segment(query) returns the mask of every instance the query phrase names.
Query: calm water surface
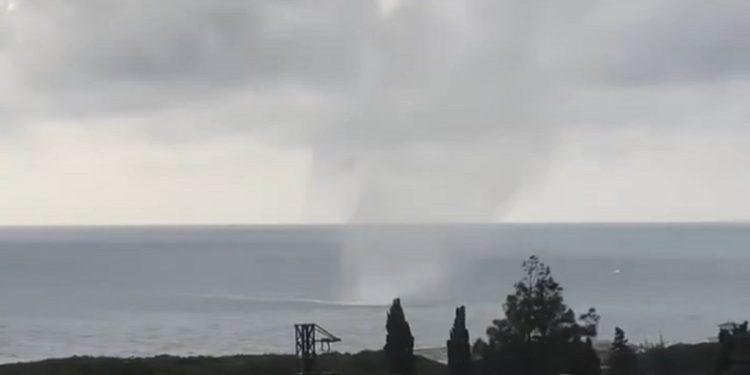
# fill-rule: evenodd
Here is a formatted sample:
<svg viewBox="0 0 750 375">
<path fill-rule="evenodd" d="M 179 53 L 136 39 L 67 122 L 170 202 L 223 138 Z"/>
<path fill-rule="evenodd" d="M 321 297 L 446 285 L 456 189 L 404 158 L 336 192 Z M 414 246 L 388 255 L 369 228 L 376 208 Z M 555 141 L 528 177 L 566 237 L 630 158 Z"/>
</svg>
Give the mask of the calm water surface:
<svg viewBox="0 0 750 375">
<path fill-rule="evenodd" d="M 446 340 L 455 304 L 466 304 L 472 339 L 481 336 L 491 320 L 501 315 L 501 303 L 520 277 L 520 261 L 535 253 L 552 266 L 553 273 L 565 288 L 565 298 L 577 312 L 594 305 L 602 314 L 601 338 L 608 339 L 615 324 L 626 329 L 632 342 L 657 339 L 660 332 L 668 341 L 702 341 L 715 334 L 718 322 L 749 319 L 750 297 L 744 288 L 750 283 L 750 226 L 740 225 L 455 225 L 427 226 L 213 227 L 30 228 L 0 228 L 0 361 L 6 362 L 85 354 L 97 355 L 212 354 L 287 352 L 293 350 L 293 322 L 315 321 L 345 339 L 336 349 L 350 351 L 383 346 L 385 314 L 390 299 L 401 295 L 419 347 L 442 346 Z"/>
</svg>

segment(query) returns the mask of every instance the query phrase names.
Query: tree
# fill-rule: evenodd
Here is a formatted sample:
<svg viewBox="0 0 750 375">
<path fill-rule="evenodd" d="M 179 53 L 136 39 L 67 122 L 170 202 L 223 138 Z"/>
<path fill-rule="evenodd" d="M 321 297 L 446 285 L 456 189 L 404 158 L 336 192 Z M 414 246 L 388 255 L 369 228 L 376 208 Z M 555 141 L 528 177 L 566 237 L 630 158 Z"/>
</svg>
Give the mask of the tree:
<svg viewBox="0 0 750 375">
<path fill-rule="evenodd" d="M 568 358 L 569 360 L 567 364 L 568 368 L 567 373 L 578 375 L 599 375 L 601 372 L 601 362 L 593 347 L 593 344 L 590 338 L 586 338 L 585 342 L 577 340 L 566 345 L 571 348 L 571 354 Z"/>
<path fill-rule="evenodd" d="M 537 256 L 532 256 L 522 263 L 524 277 L 514 285 L 516 291 L 507 297 L 504 305 L 505 319 L 493 321 L 493 326 L 488 329 L 491 343 L 504 343 L 521 341 L 526 343 L 545 341 L 553 337 L 562 338 L 569 340 L 595 337 L 597 333 L 597 326 L 600 318 L 595 309 L 591 308 L 588 312 L 579 317 L 581 324 L 576 321 L 575 313 L 565 305 L 562 294 L 563 288 L 553 278 L 549 267 L 540 261 Z"/>
<path fill-rule="evenodd" d="M 732 349 L 732 345 L 731 338 L 732 334 L 729 330 L 725 329 L 720 329 L 718 337 L 720 345 L 720 351 L 719 356 L 717 360 L 716 367 L 716 374 L 720 375 L 725 373 L 731 366 L 731 360 L 730 356 Z"/>
<path fill-rule="evenodd" d="M 719 334 L 720 351 L 716 366 L 716 374 L 723 374 L 729 371 L 738 365 L 733 359 L 732 357 L 737 355 L 739 350 L 741 352 L 746 352 L 748 348 L 739 346 L 737 342 L 741 342 L 743 338 L 746 340 L 748 339 L 748 320 L 740 324 L 729 323 L 724 327 L 721 328 Z M 748 356 L 747 352 L 740 354 L 744 357 Z"/>
<path fill-rule="evenodd" d="M 628 340 L 625 337 L 625 331 L 618 327 L 615 327 L 615 332 L 614 339 L 612 343 L 611 350 L 613 352 L 620 352 L 629 350 L 630 348 L 628 344 Z"/>
<path fill-rule="evenodd" d="M 588 339 L 595 338 L 598 334 L 598 325 L 600 318 L 600 316 L 594 308 L 589 308 L 589 310 L 578 318 L 581 324 L 579 326 L 581 330 L 577 334 Z"/>
<path fill-rule="evenodd" d="M 515 293 L 507 297 L 504 307 L 507 319 L 514 334 L 518 335 L 525 342 L 529 342 L 534 339 L 543 339 L 549 336 L 555 325 L 563 320 L 567 309 L 563 302 L 562 293 L 562 287 L 552 278 L 550 268 L 540 261 L 537 256 L 532 256 L 521 264 L 525 275 L 523 279 L 515 284 Z"/>
<path fill-rule="evenodd" d="M 469 333 L 466 327 L 466 323 L 465 306 L 456 307 L 454 323 L 450 333 L 450 338 L 447 342 L 448 365 L 451 375 L 467 375 L 471 373 L 472 362 L 469 337 Z"/>
<path fill-rule="evenodd" d="M 661 332 L 659 332 L 659 343 L 651 344 L 646 346 L 642 356 L 644 365 L 646 367 L 654 373 L 660 375 L 671 375 L 676 373 L 675 369 L 677 362 L 674 357 L 674 352 L 673 347 L 668 346 L 663 337 Z"/>
<path fill-rule="evenodd" d="M 393 300 L 393 302 L 387 315 L 386 329 L 387 333 L 384 350 L 390 372 L 397 374 L 412 374 L 414 369 L 415 357 L 413 353 L 414 345 L 414 341 L 409 324 L 406 320 L 399 298 Z"/>
<path fill-rule="evenodd" d="M 543 374 L 570 373 L 575 375 L 584 374 L 597 374 L 599 370 L 599 360 L 591 344 L 591 338 L 596 336 L 599 316 L 594 308 L 590 309 L 577 319 L 575 313 L 565 305 L 562 294 L 564 288 L 551 277 L 550 268 L 539 260 L 538 256 L 532 256 L 522 263 L 524 277 L 514 285 L 515 289 L 514 294 L 508 295 L 503 306 L 505 318 L 494 320 L 492 325 L 487 331 L 489 342 L 485 344 L 475 344 L 475 348 L 481 349 L 482 353 L 474 352 L 484 360 L 480 368 L 508 374 Z"/>
<path fill-rule="evenodd" d="M 616 326 L 614 339 L 611 346 L 608 364 L 609 369 L 607 374 L 614 375 L 633 375 L 637 374 L 637 358 L 636 354 L 626 339 L 624 330 Z"/>
</svg>

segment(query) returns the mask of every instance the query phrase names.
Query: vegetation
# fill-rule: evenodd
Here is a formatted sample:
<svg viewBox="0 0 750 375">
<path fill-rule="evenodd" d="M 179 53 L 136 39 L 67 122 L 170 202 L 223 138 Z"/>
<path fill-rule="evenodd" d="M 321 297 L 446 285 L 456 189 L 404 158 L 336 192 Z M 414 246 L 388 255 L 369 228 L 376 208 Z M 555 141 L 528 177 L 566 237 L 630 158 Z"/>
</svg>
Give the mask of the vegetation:
<svg viewBox="0 0 750 375">
<path fill-rule="evenodd" d="M 738 362 L 745 368 L 743 373 L 750 371 L 750 356 L 747 352 L 750 347 L 750 336 L 748 332 L 748 321 L 741 324 L 736 324 L 732 323 L 731 326 L 726 326 L 721 329 L 719 335 L 720 350 L 717 362 L 717 373 L 722 374 L 726 372 L 738 371 L 733 367 L 733 363 Z"/>
<path fill-rule="evenodd" d="M 669 346 L 661 344 L 645 348 L 638 355 L 637 361 L 640 374 L 647 375 L 711 375 L 716 374 L 716 364 L 719 352 L 719 345 L 715 343 L 702 343 L 693 345 L 681 344 Z"/>
<path fill-rule="evenodd" d="M 618 327 L 616 327 L 613 341 L 608 362 L 608 375 L 635 375 L 638 373 L 637 362 L 637 357 L 635 352 L 626 339 L 624 330 Z"/>
<path fill-rule="evenodd" d="M 130 359 L 80 357 L 73 358 L 50 360 L 32 363 L 0 365 L 0 375 L 184 375 L 296 375 L 296 360 L 294 356 L 286 355 L 259 355 L 257 356 L 201 357 L 184 358 L 168 356 L 161 356 L 152 358 Z M 385 375 L 389 374 L 383 352 L 366 351 L 354 355 L 333 353 L 319 356 L 320 369 L 334 369 L 341 374 L 352 375 Z M 415 361 L 415 371 L 420 374 L 448 375 L 448 371 L 445 365 L 418 356 Z"/>
<path fill-rule="evenodd" d="M 387 315 L 386 329 L 387 333 L 384 350 L 390 371 L 395 374 L 412 374 L 414 371 L 414 365 L 415 357 L 413 353 L 414 345 L 414 339 L 409 324 L 406 320 L 404 312 L 399 299 L 395 299 Z"/>
<path fill-rule="evenodd" d="M 168 356 L 132 359 L 79 357 L 64 359 L 47 360 L 38 362 L 0 365 L 0 375 L 157 375 L 289 375 L 296 374 L 296 361 L 293 356 L 283 355 L 259 355 L 254 356 L 204 357 L 183 358 Z M 667 364 L 669 373 L 677 375 L 716 375 L 715 367 L 720 353 L 720 345 L 716 343 L 702 343 L 690 345 L 682 344 L 670 346 L 661 346 L 656 353 L 653 346 L 637 353 L 638 375 L 663 375 L 664 366 L 657 366 L 654 355 L 660 356 L 660 362 Z M 332 369 L 344 375 L 386 375 L 390 373 L 387 367 L 384 353 L 368 351 L 355 354 L 343 354 L 333 353 L 319 356 L 320 368 L 325 370 Z M 418 356 L 415 361 L 415 374 L 448 375 L 450 370 L 443 364 Z"/>
<path fill-rule="evenodd" d="M 472 361 L 470 349 L 469 333 L 466 327 L 466 320 L 465 307 L 461 306 L 456 309 L 454 323 L 450 333 L 450 338 L 447 342 L 447 349 L 448 365 L 451 375 L 467 375 L 471 374 L 472 365 Z"/>
<path fill-rule="evenodd" d="M 564 373 L 575 375 L 598 375 L 600 371 L 600 362 L 592 346 L 591 338 L 596 336 L 599 317 L 594 308 L 590 309 L 577 320 L 574 311 L 565 305 L 562 294 L 563 289 L 553 278 L 549 267 L 540 261 L 535 255 L 523 262 L 524 278 L 515 285 L 515 293 L 507 296 L 504 306 L 505 318 L 493 321 L 493 325 L 487 330 L 488 342 L 479 341 L 474 345 L 475 355 L 481 363 L 480 368 L 486 374 L 550 375 Z"/>
</svg>

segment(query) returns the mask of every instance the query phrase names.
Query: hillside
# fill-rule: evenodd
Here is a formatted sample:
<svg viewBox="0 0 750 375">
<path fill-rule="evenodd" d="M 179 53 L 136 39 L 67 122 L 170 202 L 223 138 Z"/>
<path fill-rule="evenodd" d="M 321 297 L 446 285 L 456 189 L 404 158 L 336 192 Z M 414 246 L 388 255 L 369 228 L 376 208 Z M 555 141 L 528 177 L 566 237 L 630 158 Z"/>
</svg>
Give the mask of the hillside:
<svg viewBox="0 0 750 375">
<path fill-rule="evenodd" d="M 291 375 L 296 373 L 296 362 L 294 357 L 289 355 L 244 355 L 224 357 L 192 357 L 184 358 L 168 356 L 161 356 L 150 358 L 134 358 L 130 359 L 81 357 L 47 360 L 37 362 L 0 365 L 0 375 L 39 375 L 43 374 L 78 375 L 241 375 Z M 334 371 L 348 375 L 386 375 L 385 361 L 381 352 L 366 351 L 355 354 L 343 354 L 335 353 L 319 356 L 319 369 L 326 371 Z M 447 366 L 422 357 L 417 357 L 417 374 L 447 375 Z"/>
</svg>

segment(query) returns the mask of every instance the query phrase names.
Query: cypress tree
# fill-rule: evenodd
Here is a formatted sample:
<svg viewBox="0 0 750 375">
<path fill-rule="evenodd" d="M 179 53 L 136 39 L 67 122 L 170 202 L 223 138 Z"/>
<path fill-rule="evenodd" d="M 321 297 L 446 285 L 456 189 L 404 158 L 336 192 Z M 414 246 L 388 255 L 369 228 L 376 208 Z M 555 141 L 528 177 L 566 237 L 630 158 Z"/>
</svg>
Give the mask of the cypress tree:
<svg viewBox="0 0 750 375">
<path fill-rule="evenodd" d="M 414 345 L 414 341 L 409 324 L 406 320 L 399 298 L 393 300 L 393 302 L 387 315 L 386 329 L 387 333 L 384 351 L 390 372 L 396 374 L 412 374 L 414 370 L 415 357 L 413 353 Z"/>
<path fill-rule="evenodd" d="M 450 332 L 450 338 L 447 342 L 448 365 L 451 375 L 467 375 L 471 373 L 471 361 L 469 333 L 466 327 L 466 322 L 465 307 L 461 306 L 455 309 L 455 317 L 453 326 Z"/>
</svg>

